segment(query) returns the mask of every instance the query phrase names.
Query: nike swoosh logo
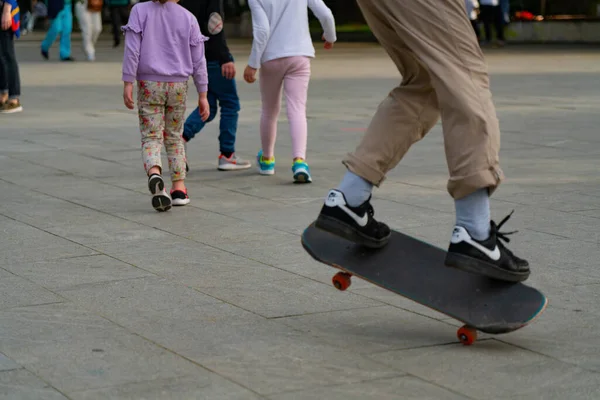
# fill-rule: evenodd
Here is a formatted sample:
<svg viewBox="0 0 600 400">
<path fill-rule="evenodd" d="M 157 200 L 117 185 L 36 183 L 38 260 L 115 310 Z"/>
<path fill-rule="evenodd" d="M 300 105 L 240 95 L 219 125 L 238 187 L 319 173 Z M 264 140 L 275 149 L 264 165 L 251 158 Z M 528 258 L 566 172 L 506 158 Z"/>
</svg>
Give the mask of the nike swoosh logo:
<svg viewBox="0 0 600 400">
<path fill-rule="evenodd" d="M 355 213 L 345 206 L 340 204 L 339 207 L 347 213 L 359 226 L 364 227 L 366 226 L 368 222 L 368 217 L 366 212 L 362 217 L 360 217 Z"/>
<path fill-rule="evenodd" d="M 486 256 L 495 261 L 499 260 L 501 255 L 500 251 L 497 245 L 495 246 L 494 250 L 490 250 L 480 244 L 469 238 L 469 239 L 465 240 L 471 245 L 486 255 Z"/>
</svg>

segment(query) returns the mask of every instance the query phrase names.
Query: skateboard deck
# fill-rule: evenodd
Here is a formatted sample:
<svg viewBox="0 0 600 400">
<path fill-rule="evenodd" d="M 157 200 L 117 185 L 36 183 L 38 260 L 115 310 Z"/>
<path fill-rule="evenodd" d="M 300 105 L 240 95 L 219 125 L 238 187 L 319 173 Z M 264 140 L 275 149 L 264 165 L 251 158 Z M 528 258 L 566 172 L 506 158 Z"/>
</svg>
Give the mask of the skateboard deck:
<svg viewBox="0 0 600 400">
<path fill-rule="evenodd" d="M 472 344 L 477 339 L 477 331 L 494 334 L 500 334 L 514 331 L 527 325 L 543 312 L 547 305 L 547 298 L 539 291 L 524 284 L 495 280 L 453 268 L 444 265 L 446 251 L 440 248 L 393 230 L 388 244 L 380 249 L 370 249 L 356 244 L 317 228 L 313 223 L 303 231 L 301 242 L 304 248 L 315 260 L 341 270 L 332 279 L 334 286 L 340 290 L 346 290 L 350 285 L 353 275 L 414 301 L 464 323 L 457 333 L 458 340 L 467 345 Z"/>
</svg>

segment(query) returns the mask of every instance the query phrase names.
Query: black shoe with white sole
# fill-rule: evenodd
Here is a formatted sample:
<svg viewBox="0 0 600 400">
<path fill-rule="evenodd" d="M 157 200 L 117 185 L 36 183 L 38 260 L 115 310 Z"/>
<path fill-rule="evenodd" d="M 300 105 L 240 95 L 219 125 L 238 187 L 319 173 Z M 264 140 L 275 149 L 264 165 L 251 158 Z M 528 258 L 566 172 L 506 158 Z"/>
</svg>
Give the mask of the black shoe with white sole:
<svg viewBox="0 0 600 400">
<path fill-rule="evenodd" d="M 171 194 L 172 202 L 173 206 L 182 206 L 186 205 L 190 203 L 190 199 L 187 193 L 187 188 L 185 191 L 179 190 L 171 190 Z"/>
<path fill-rule="evenodd" d="M 149 177 L 148 184 L 149 189 L 152 195 L 152 205 L 156 211 L 162 212 L 170 210 L 172 204 L 171 199 L 166 192 L 164 182 L 161 176 L 157 174 L 154 174 Z"/>
<path fill-rule="evenodd" d="M 391 233 L 389 228 L 386 224 L 379 222 L 374 219 L 374 210 L 370 202 L 370 198 L 358 207 L 352 207 L 347 205 L 345 197 L 343 193 L 337 190 L 331 190 L 327 197 L 315 224 L 316 227 L 366 247 L 375 248 L 380 248 L 386 245 L 390 237 Z"/>
<path fill-rule="evenodd" d="M 509 242 L 508 235 L 516 232 L 503 233 L 498 231 L 501 227 L 510 217 L 509 214 L 498 226 L 492 221 L 490 225 L 490 235 L 488 239 L 481 241 L 473 239 L 465 228 L 458 226 L 454 228 L 445 263 L 448 266 L 496 279 L 505 281 L 518 282 L 526 280 L 530 276 L 529 262 L 514 255 L 501 241 Z"/>
</svg>

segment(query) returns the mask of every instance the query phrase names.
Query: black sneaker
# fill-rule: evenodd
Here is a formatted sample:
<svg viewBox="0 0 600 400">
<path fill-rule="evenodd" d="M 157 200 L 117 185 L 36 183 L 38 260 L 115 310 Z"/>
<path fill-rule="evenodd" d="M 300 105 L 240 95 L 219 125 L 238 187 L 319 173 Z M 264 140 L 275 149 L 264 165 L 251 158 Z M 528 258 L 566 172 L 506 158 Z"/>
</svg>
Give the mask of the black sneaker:
<svg viewBox="0 0 600 400">
<path fill-rule="evenodd" d="M 155 210 L 161 212 L 168 211 L 171 207 L 172 203 L 171 198 L 166 194 L 164 182 L 161 176 L 157 174 L 154 174 L 149 177 L 148 184 L 149 189 L 152 194 L 152 204 Z"/>
<path fill-rule="evenodd" d="M 512 212 L 497 225 L 492 220 L 490 226 L 490 237 L 483 241 L 474 240 L 465 228 L 456 225 L 454 229 L 445 262 L 447 266 L 487 276 L 495 279 L 514 282 L 520 282 L 526 280 L 530 274 L 529 263 L 513 254 L 501 241 L 510 242 L 506 236 L 516 232 L 501 233 L 498 229 L 510 218 Z"/>
<path fill-rule="evenodd" d="M 182 206 L 186 205 L 190 203 L 190 199 L 187 193 L 187 188 L 185 191 L 179 190 L 171 190 L 171 196 L 173 204 L 173 206 Z"/>
<path fill-rule="evenodd" d="M 347 205 L 345 197 L 343 193 L 337 190 L 331 190 L 327 197 L 315 224 L 316 227 L 361 245 L 371 248 L 380 248 L 386 245 L 390 237 L 391 233 L 389 228 L 386 224 L 379 222 L 374 219 L 374 210 L 370 202 L 370 198 L 358 207 L 351 207 Z"/>
</svg>

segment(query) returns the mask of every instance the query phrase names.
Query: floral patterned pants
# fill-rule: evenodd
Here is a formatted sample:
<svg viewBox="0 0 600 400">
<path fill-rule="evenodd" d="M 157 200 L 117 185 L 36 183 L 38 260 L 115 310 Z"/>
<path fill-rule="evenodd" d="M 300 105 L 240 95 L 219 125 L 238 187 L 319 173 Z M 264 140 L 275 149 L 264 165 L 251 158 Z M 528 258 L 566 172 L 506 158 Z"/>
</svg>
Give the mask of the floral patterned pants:
<svg viewBox="0 0 600 400">
<path fill-rule="evenodd" d="M 188 82 L 162 82 L 138 81 L 138 109 L 142 146 L 142 156 L 146 172 L 157 165 L 162 170 L 161 154 L 163 143 L 166 149 L 169 169 L 171 174 L 171 181 L 185 180 L 186 174 L 186 158 L 182 136 L 188 86 Z"/>
</svg>

